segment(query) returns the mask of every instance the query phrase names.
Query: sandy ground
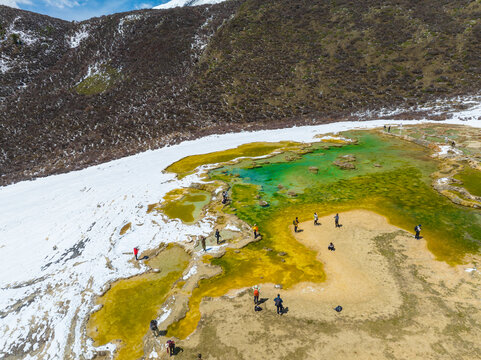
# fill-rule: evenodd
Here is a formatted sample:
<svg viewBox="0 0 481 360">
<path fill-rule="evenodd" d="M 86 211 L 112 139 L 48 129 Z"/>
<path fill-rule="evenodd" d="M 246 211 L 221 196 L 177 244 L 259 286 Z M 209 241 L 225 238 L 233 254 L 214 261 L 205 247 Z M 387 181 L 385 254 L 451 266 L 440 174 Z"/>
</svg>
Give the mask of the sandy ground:
<svg viewBox="0 0 481 360">
<path fill-rule="evenodd" d="M 316 227 L 310 222 L 299 224 L 303 231 L 295 234 L 297 240 L 317 251 L 319 260 L 325 264 L 327 280 L 321 284 L 304 283 L 287 290 L 278 290 L 271 284 L 261 284 L 261 297 L 266 299 L 261 312 L 254 312 L 251 289 L 240 289 L 220 298 L 206 299 L 201 304 L 202 318 L 195 333 L 177 345 L 182 349 L 176 359 L 195 359 L 200 352 L 203 359 L 414 359 L 481 359 L 481 277 L 479 271 L 466 272 L 473 264 L 452 267 L 434 259 L 423 240 L 417 241 L 412 235 L 389 224 L 383 216 L 370 212 L 358 210 L 340 214 L 342 228 L 334 228 L 333 214 L 320 219 L 321 225 Z M 281 316 L 276 314 L 273 300 L 279 291 L 289 312 Z M 332 241 L 336 247 L 336 252 L 327 251 L 327 245 Z M 333 308 L 340 304 L 344 310 L 338 314 Z"/>
</svg>

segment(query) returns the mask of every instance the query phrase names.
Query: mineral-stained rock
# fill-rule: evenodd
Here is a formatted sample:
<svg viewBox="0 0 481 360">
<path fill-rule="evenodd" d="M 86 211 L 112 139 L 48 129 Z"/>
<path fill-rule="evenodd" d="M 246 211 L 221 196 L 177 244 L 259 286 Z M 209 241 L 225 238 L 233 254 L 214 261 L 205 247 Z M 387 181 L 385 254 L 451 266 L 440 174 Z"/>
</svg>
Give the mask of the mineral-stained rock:
<svg viewBox="0 0 481 360">
<path fill-rule="evenodd" d="M 345 162 L 338 160 L 337 160 L 333 162 L 333 164 L 344 170 L 345 169 L 354 169 L 356 168 L 354 164 L 349 162 Z"/>
<path fill-rule="evenodd" d="M 269 206 L 269 205 L 266 201 L 262 200 L 260 200 L 259 203 L 260 206 L 265 207 Z"/>
<path fill-rule="evenodd" d="M 354 155 L 350 154 L 345 154 L 347 155 L 340 156 L 340 158 L 348 162 L 352 162 L 356 161 L 356 157 Z"/>
<path fill-rule="evenodd" d="M 276 255 L 281 256 L 285 256 L 288 254 L 285 252 L 280 252 Z"/>
<path fill-rule="evenodd" d="M 380 167 L 378 168 L 382 167 L 382 165 L 377 163 L 373 164 L 374 167 Z"/>
<path fill-rule="evenodd" d="M 319 170 L 317 167 L 311 166 L 309 168 L 310 173 L 311 172 L 317 174 Z"/>
<path fill-rule="evenodd" d="M 288 195 L 291 196 L 295 197 L 296 195 L 297 197 L 297 193 L 294 191 L 290 190 L 289 192 L 288 190 Z"/>
</svg>

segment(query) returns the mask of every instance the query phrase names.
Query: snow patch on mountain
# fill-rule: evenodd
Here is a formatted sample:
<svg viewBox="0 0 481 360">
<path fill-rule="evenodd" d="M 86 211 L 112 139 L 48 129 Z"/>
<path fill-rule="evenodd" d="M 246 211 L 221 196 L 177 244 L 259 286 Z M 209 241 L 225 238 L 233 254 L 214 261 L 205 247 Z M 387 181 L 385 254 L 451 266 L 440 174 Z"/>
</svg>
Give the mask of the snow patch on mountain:
<svg viewBox="0 0 481 360">
<path fill-rule="evenodd" d="M 191 6 L 196 6 L 208 4 L 215 4 L 220 3 L 225 1 L 227 0 L 172 0 L 168 2 L 167 3 L 156 6 L 152 9 L 165 9 L 178 7 Z"/>
<path fill-rule="evenodd" d="M 71 36 L 70 37 L 67 41 L 68 41 L 70 48 L 77 48 L 83 40 L 87 39 L 89 36 L 88 28 L 84 23 L 75 34 Z"/>
<path fill-rule="evenodd" d="M 5 29 L 4 37 L 0 37 L 0 43 L 11 40 L 14 36 L 20 44 L 25 45 L 31 45 L 39 41 L 39 37 L 33 31 L 27 30 L 22 28 L 22 24 L 19 24 L 19 22 L 22 18 L 17 16 L 11 23 L 8 28 Z"/>
<path fill-rule="evenodd" d="M 125 25 L 130 23 L 131 24 L 136 21 L 142 19 L 142 15 L 136 14 L 132 14 L 124 17 L 119 20 L 118 29 L 117 29 L 119 34 L 121 35 L 125 35 L 124 34 Z"/>
<path fill-rule="evenodd" d="M 10 63 L 11 60 L 9 58 L 2 54 L 1 56 L 0 54 L 0 73 L 4 73 L 8 72 L 11 67 L 12 67 Z"/>
</svg>

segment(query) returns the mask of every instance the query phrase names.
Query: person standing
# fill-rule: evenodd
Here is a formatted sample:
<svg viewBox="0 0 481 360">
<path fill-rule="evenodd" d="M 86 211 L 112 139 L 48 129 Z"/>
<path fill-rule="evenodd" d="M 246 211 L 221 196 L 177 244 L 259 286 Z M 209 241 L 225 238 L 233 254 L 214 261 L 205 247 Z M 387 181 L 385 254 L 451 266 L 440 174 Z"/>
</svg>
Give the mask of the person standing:
<svg viewBox="0 0 481 360">
<path fill-rule="evenodd" d="M 201 244 L 204 251 L 205 253 L 206 251 L 206 240 L 205 236 L 201 236 Z"/>
<path fill-rule="evenodd" d="M 134 252 L 135 260 L 139 261 L 138 260 L 138 253 L 139 249 L 136 247 L 134 247 L 133 252 Z"/>
<path fill-rule="evenodd" d="M 318 215 L 315 211 L 314 216 L 314 225 L 319 225 L 318 220 Z"/>
<path fill-rule="evenodd" d="M 168 340 L 167 343 L 167 352 L 169 355 L 170 356 L 175 355 L 175 342 L 172 340 Z"/>
<path fill-rule="evenodd" d="M 420 238 L 421 224 L 417 225 L 414 229 L 416 234 L 415 233 L 415 237 L 418 241 Z"/>
<path fill-rule="evenodd" d="M 255 223 L 253 227 L 254 236 L 255 240 L 259 235 L 259 230 L 257 225 Z"/>
<path fill-rule="evenodd" d="M 339 222 L 339 215 L 337 212 L 334 218 L 335 220 L 335 226 L 336 228 L 340 227 Z"/>
<path fill-rule="evenodd" d="M 158 326 L 157 320 L 151 320 L 150 324 L 150 328 L 152 331 L 155 337 L 156 335 L 156 338 L 159 334 L 159 330 L 157 324 Z"/>
<path fill-rule="evenodd" d="M 254 288 L 254 302 L 256 305 L 259 301 L 259 289 L 257 285 L 255 285 Z"/>
<path fill-rule="evenodd" d="M 221 236 L 219 231 L 217 228 L 215 234 L 216 239 L 216 243 L 219 244 L 219 240 Z"/>
<path fill-rule="evenodd" d="M 282 315 L 283 311 L 283 304 L 282 306 L 283 301 L 280 296 L 280 294 L 277 294 L 277 296 L 274 300 L 277 311 L 277 315 L 278 314 Z"/>
</svg>

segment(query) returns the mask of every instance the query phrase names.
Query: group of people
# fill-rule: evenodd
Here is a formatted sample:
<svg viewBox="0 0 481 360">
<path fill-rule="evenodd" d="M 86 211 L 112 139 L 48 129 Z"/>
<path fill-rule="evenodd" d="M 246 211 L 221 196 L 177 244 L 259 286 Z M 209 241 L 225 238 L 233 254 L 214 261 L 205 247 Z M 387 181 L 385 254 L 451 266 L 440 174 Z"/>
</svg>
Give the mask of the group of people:
<svg viewBox="0 0 481 360">
<path fill-rule="evenodd" d="M 260 305 L 259 297 L 260 295 L 260 289 L 258 285 L 253 286 L 254 304 L 254 311 L 258 311 L 262 310 L 259 305 Z M 276 308 L 277 314 L 282 315 L 284 312 L 283 300 L 278 293 L 277 296 L 274 300 L 274 301 Z"/>
</svg>

